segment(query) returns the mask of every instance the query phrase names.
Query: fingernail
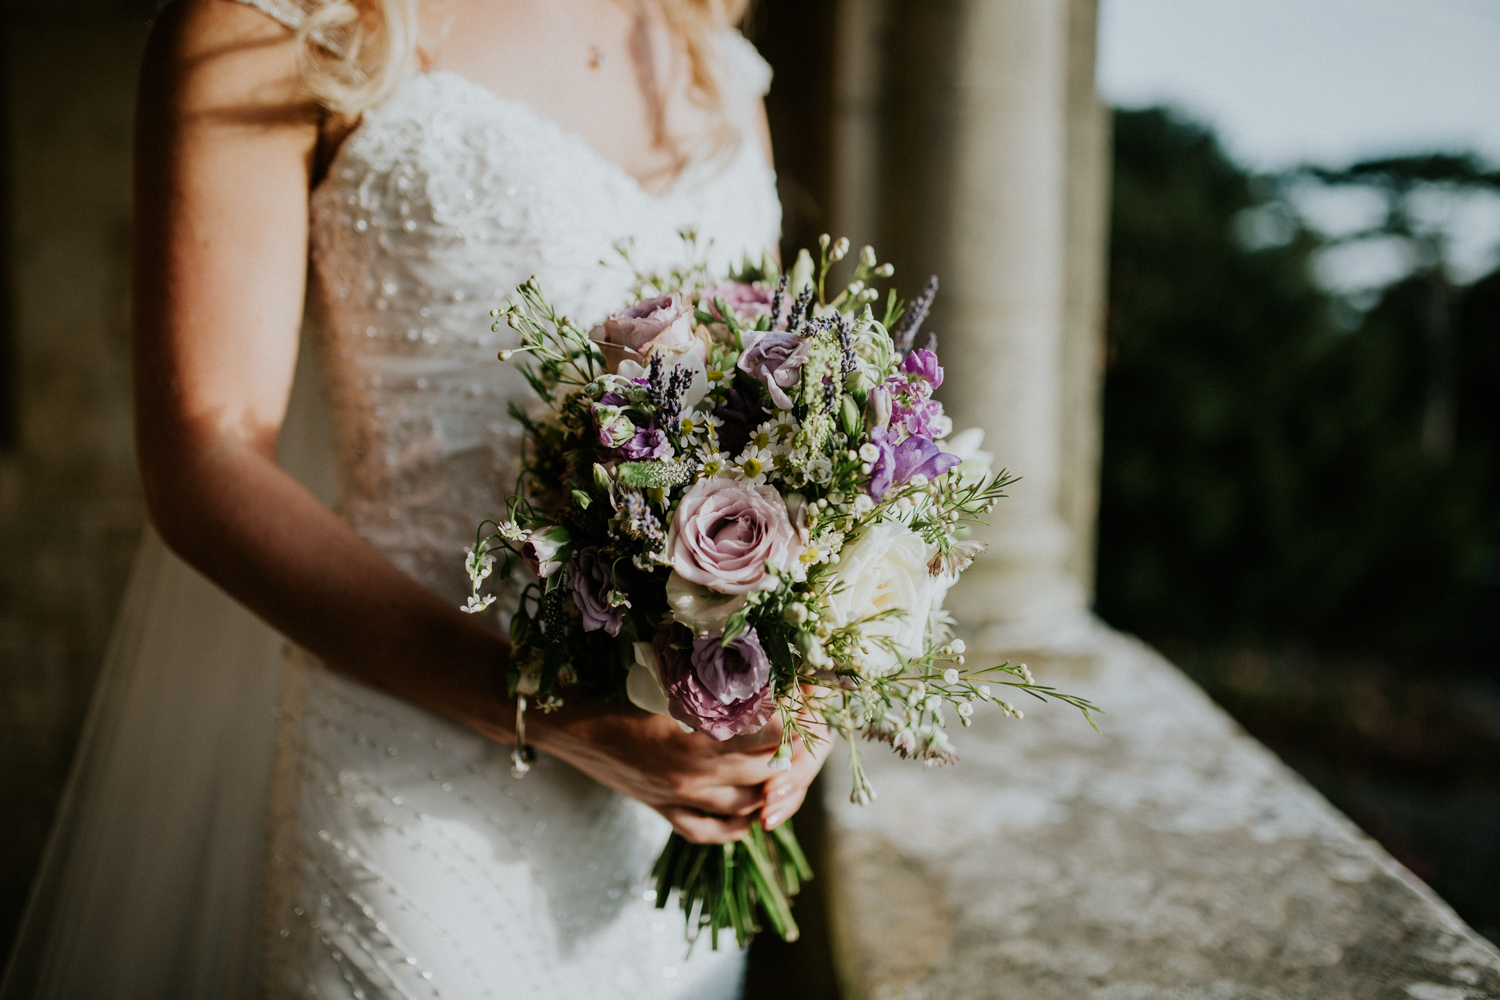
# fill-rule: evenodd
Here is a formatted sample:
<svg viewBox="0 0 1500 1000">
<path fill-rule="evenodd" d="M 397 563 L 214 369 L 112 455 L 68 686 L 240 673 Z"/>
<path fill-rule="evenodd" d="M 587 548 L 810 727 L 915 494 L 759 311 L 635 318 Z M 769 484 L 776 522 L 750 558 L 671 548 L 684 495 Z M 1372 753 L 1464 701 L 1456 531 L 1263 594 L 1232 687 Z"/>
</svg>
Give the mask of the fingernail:
<svg viewBox="0 0 1500 1000">
<path fill-rule="evenodd" d="M 768 831 L 776 828 L 784 821 L 785 817 L 779 813 L 768 816 L 762 818 L 762 826 Z"/>
</svg>

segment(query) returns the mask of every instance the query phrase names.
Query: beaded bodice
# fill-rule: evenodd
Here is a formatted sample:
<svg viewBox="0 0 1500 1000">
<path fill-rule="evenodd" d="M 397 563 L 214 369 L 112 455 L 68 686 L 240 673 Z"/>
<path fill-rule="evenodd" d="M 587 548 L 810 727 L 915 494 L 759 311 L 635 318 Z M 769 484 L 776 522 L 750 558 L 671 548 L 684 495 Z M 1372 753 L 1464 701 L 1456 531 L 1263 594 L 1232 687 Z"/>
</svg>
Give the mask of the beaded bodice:
<svg viewBox="0 0 1500 1000">
<path fill-rule="evenodd" d="M 343 514 L 361 534 L 422 583 L 456 600 L 467 589 L 459 556 L 482 518 L 493 516 L 515 485 L 520 430 L 506 412 L 511 401 L 524 404 L 530 390 L 513 366 L 496 360 L 496 351 L 514 341 L 512 331 L 491 332 L 490 310 L 508 303 L 516 285 L 535 275 L 551 304 L 584 325 L 623 305 L 634 277 L 617 250 L 628 244 L 632 261 L 646 270 L 659 270 L 690 257 L 680 232 L 691 228 L 712 264 L 722 268 L 775 247 L 781 218 L 772 172 L 753 139 L 714 159 L 693 162 L 666 192 L 655 196 L 586 142 L 530 109 L 451 72 L 436 71 L 409 78 L 348 137 L 312 197 L 313 321 L 335 427 Z M 745 107 L 768 85 L 769 71 L 743 37 L 729 32 L 724 41 L 729 72 L 728 107 Z"/>
</svg>

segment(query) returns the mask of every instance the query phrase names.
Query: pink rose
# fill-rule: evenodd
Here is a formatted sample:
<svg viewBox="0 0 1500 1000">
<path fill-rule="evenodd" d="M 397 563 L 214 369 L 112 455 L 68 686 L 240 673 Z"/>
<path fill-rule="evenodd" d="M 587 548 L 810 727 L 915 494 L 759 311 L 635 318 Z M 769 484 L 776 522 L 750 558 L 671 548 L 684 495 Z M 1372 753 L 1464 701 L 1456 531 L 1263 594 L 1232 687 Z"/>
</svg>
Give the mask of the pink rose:
<svg viewBox="0 0 1500 1000">
<path fill-rule="evenodd" d="M 763 586 L 768 562 L 780 570 L 789 567 L 794 533 L 786 505 L 774 488 L 767 486 L 750 486 L 730 479 L 702 479 L 688 490 L 674 514 L 667 541 L 667 553 L 674 571 L 685 579 L 720 593 L 744 594 Z"/>
<path fill-rule="evenodd" d="M 772 292 L 745 282 L 727 281 L 716 286 L 701 290 L 699 298 L 700 308 L 718 316 L 714 299 L 721 299 L 737 318 L 750 321 L 770 313 Z"/>
<path fill-rule="evenodd" d="M 696 341 L 692 306 L 681 293 L 674 292 L 657 298 L 643 300 L 628 308 L 615 313 L 589 333 L 590 339 L 599 344 L 611 373 L 618 373 L 622 362 L 631 361 L 643 366 L 651 353 L 657 350 L 679 352 L 689 349 Z"/>
</svg>

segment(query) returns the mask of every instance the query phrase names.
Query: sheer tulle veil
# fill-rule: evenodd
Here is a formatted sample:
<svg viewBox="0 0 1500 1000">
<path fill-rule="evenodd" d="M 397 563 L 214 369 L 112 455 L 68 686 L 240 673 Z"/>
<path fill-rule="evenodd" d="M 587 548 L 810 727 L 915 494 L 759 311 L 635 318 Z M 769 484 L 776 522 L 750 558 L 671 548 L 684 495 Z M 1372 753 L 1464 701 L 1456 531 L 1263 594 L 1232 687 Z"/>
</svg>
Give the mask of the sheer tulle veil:
<svg viewBox="0 0 1500 1000">
<path fill-rule="evenodd" d="M 0 993 L 0 999 L 140 996 L 162 1000 L 210 996 L 248 1000 L 260 996 L 259 952 L 268 788 L 285 639 L 176 557 L 149 528 L 137 553 L 57 815 Z M 327 502 L 333 498 L 333 455 L 319 372 L 305 339 L 278 453 L 282 465 Z"/>
</svg>

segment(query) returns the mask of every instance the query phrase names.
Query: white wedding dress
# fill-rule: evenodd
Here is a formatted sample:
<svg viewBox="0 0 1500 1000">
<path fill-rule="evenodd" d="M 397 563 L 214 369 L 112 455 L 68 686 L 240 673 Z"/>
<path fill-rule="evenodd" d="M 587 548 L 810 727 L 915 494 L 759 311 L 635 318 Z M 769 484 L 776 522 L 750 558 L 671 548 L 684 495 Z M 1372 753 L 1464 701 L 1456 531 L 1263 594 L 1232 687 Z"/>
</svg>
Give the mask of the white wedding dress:
<svg viewBox="0 0 1500 1000">
<path fill-rule="evenodd" d="M 72 774 L 3 990 L 3 1000 L 86 997 L 565 998 L 739 996 L 743 953 L 700 945 L 688 957 L 680 912 L 652 908 L 648 871 L 670 828 L 656 813 L 545 757 L 523 781 L 510 775 L 507 749 L 433 714 L 333 673 L 285 643 L 148 536 L 137 561 Z M 461 552 L 514 484 L 519 434 L 505 407 L 529 394 L 514 368 L 495 359 L 513 333 L 491 333 L 489 312 L 532 274 L 558 309 L 586 322 L 623 305 L 632 277 L 614 248 L 629 240 L 633 261 L 650 269 L 686 261 L 685 228 L 718 268 L 775 247 L 781 221 L 773 175 L 753 140 L 690 166 L 665 194 L 654 196 L 582 140 L 528 108 L 447 71 L 411 76 L 348 137 L 312 197 L 312 286 L 307 337 L 323 370 L 326 412 L 303 363 L 283 437 L 283 465 L 326 493 L 336 477 L 338 508 L 355 529 L 407 572 L 457 605 L 466 591 Z M 746 111 L 769 84 L 769 69 L 737 32 L 725 36 L 727 108 Z M 292 0 L 244 0 L 293 27 L 303 14 Z"/>
</svg>

